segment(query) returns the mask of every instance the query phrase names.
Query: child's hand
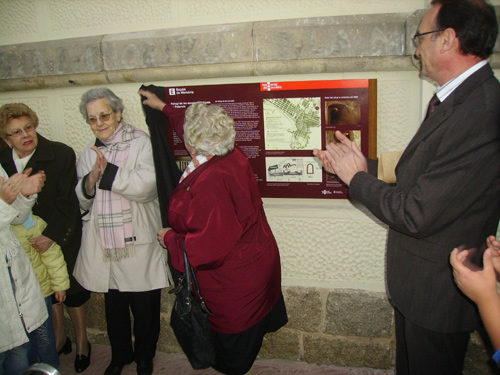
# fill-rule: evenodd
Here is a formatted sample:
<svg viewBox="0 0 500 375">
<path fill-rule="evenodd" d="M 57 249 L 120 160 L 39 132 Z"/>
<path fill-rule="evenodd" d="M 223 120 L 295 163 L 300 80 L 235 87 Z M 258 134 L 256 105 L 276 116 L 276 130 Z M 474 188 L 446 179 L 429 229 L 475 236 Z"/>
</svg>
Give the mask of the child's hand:
<svg viewBox="0 0 500 375">
<path fill-rule="evenodd" d="M 64 302 L 66 298 L 66 291 L 56 291 L 54 295 L 55 295 L 55 299 L 59 302 L 56 304 L 60 304 Z"/>
</svg>

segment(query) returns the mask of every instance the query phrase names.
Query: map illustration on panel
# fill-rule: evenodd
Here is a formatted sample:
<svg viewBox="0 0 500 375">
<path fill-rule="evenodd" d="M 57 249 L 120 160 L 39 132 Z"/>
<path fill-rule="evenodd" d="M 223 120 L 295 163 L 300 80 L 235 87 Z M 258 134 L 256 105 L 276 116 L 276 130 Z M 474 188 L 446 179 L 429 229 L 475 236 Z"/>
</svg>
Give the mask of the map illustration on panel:
<svg viewBox="0 0 500 375">
<path fill-rule="evenodd" d="M 317 148 L 321 148 L 321 97 L 312 97 L 310 98 L 276 98 L 263 100 L 265 139 L 265 146 L 266 150 L 300 150 Z"/>
</svg>

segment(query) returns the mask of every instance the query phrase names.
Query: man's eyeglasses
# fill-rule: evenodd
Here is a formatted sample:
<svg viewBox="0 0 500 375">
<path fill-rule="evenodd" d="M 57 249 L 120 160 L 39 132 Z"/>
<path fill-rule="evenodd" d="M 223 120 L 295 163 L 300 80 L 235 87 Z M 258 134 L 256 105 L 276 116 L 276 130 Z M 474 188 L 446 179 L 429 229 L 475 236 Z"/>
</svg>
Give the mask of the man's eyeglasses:
<svg viewBox="0 0 500 375">
<path fill-rule="evenodd" d="M 443 29 L 438 29 L 440 30 L 436 30 L 420 33 L 416 33 L 412 38 L 415 48 L 418 48 L 420 44 L 421 41 L 420 38 L 425 35 L 440 32 L 445 30 Z"/>
<path fill-rule="evenodd" d="M 96 125 L 98 120 L 98 118 L 101 122 L 102 123 L 107 121 L 111 118 L 109 117 L 115 112 L 112 112 L 108 113 L 104 113 L 99 115 L 97 119 L 97 117 L 88 117 L 87 120 L 88 124 L 92 125 Z"/>
<path fill-rule="evenodd" d="M 29 133 L 35 130 L 35 126 L 31 124 L 28 124 L 22 129 L 15 129 L 9 134 L 7 133 L 8 136 L 15 137 L 20 137 L 23 133 L 23 129 L 25 131 L 24 132 Z"/>
</svg>

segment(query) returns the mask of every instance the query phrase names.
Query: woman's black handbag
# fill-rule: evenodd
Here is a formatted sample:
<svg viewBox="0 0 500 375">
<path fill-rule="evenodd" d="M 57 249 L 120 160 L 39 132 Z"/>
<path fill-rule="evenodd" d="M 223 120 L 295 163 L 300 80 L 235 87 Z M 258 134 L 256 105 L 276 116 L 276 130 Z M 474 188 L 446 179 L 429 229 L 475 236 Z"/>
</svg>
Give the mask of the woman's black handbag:
<svg viewBox="0 0 500 375">
<path fill-rule="evenodd" d="M 168 292 L 176 295 L 174 306 L 172 310 L 170 324 L 177 339 L 180 345 L 187 357 L 193 369 L 204 369 L 210 367 L 215 364 L 215 349 L 213 337 L 213 333 L 208 321 L 208 315 L 214 315 L 206 305 L 201 295 L 195 273 L 188 261 L 185 249 L 183 249 L 184 256 L 185 272 L 179 279 L 178 284 L 174 289 Z"/>
</svg>

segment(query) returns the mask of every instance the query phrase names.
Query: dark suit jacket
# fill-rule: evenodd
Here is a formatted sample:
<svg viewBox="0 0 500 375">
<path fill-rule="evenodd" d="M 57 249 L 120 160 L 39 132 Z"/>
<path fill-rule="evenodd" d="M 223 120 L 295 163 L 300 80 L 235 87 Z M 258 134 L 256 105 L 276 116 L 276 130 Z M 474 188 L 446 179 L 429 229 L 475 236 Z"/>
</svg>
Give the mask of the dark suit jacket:
<svg viewBox="0 0 500 375">
<path fill-rule="evenodd" d="M 449 260 L 449 254 L 456 246 L 481 247 L 488 235 L 495 234 L 500 216 L 500 85 L 488 64 L 468 78 L 424 121 L 404 152 L 396 168 L 397 184 L 391 186 L 364 172 L 357 173 L 351 181 L 349 192 L 352 198 L 360 201 L 377 217 L 389 226 L 387 249 L 387 285 L 392 303 L 407 319 L 427 329 L 442 332 L 472 331 L 477 328 L 478 316 L 474 304 L 463 295 L 455 285 Z"/>
<path fill-rule="evenodd" d="M 33 208 L 33 213 L 47 222 L 47 226 L 43 233 L 47 237 L 53 240 L 61 247 L 68 265 L 68 272 L 71 278 L 71 289 L 70 294 L 78 290 L 79 286 L 72 276 L 73 269 L 80 246 L 82 228 L 79 205 L 75 190 L 77 180 L 76 171 L 76 159 L 74 151 L 68 145 L 51 141 L 38 134 L 38 147 L 25 168 L 33 167 L 33 173 L 43 170 L 47 177 L 44 187 L 38 195 L 37 202 Z M 17 172 L 12 156 L 12 150 L 8 148 L 0 151 L 0 162 L 9 176 Z"/>
</svg>

